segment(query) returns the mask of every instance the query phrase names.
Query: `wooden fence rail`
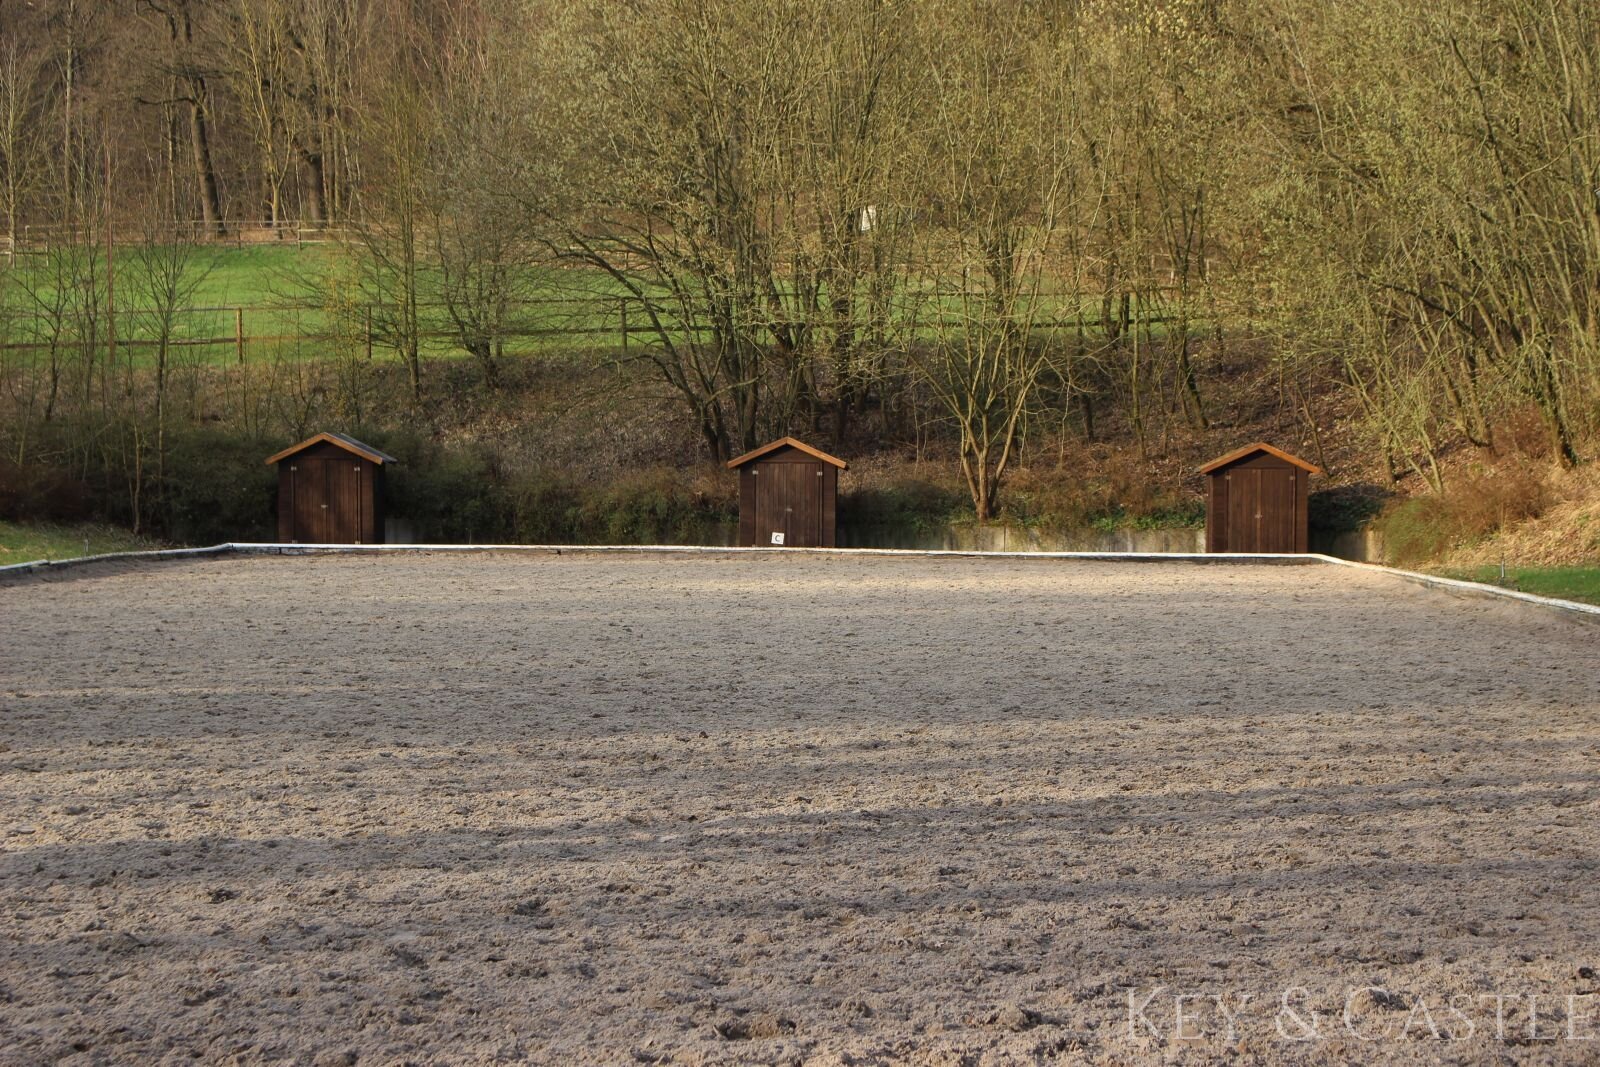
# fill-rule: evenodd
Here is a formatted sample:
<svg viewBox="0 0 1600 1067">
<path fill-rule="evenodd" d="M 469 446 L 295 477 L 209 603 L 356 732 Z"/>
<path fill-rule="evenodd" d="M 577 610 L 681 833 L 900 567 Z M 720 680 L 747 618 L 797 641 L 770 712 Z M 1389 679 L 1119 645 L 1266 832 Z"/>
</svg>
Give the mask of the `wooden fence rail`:
<svg viewBox="0 0 1600 1067">
<path fill-rule="evenodd" d="M 370 359 L 377 349 L 389 347 L 370 307 L 362 309 L 359 329 L 353 333 L 318 328 L 286 332 L 249 333 L 246 329 L 247 315 L 327 314 L 326 309 L 312 305 L 252 306 L 242 305 L 208 305 L 180 309 L 174 314 L 180 318 L 203 315 L 232 317 L 232 334 L 169 337 L 164 343 L 169 348 L 232 348 L 236 362 L 243 363 L 252 347 L 297 344 L 327 345 L 355 340 Z M 640 297 L 535 297 L 517 305 L 521 310 L 567 308 L 572 319 L 587 319 L 587 324 L 568 322 L 555 325 L 513 325 L 494 333 L 497 340 L 611 337 L 624 354 L 629 351 L 634 338 L 657 335 Z M 1099 331 L 1098 316 L 1083 315 L 1078 317 L 1041 319 L 1028 324 L 1031 331 L 1078 331 L 1087 334 Z M 66 340 L 0 340 L 0 352 L 68 350 L 90 342 L 77 338 Z M 967 325 L 969 320 L 948 316 L 907 320 L 913 331 L 955 330 Z M 164 344 L 157 338 L 120 336 L 93 340 L 96 346 L 114 344 L 118 350 L 153 349 Z M 0 309 L 0 337 L 19 322 L 45 323 L 44 315 Z M 416 334 L 419 342 L 460 342 L 459 330 L 428 328 Z M 668 329 L 675 334 L 707 334 L 717 328 L 707 323 L 674 323 Z M 1135 325 L 1156 325 L 1174 321 L 1174 315 L 1152 314 L 1135 317 Z M 423 304 L 422 311 L 442 310 L 443 304 Z M 36 339 L 48 332 L 35 325 L 30 332 Z M 1041 299 L 1059 299 L 1067 294 L 1040 294 Z M 118 325 L 127 321 L 119 314 Z"/>
</svg>

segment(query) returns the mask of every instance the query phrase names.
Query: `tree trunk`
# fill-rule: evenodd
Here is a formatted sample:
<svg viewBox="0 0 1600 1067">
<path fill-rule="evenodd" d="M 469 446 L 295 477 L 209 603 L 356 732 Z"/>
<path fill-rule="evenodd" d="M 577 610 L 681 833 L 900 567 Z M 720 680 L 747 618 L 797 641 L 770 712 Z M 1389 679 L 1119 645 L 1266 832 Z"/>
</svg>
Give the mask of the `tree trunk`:
<svg viewBox="0 0 1600 1067">
<path fill-rule="evenodd" d="M 728 439 L 720 420 L 712 410 L 702 408 L 699 417 L 700 430 L 713 462 L 720 465 L 733 458 Z"/>
<path fill-rule="evenodd" d="M 975 505 L 977 520 L 980 524 L 985 524 L 993 519 L 996 509 L 997 484 L 990 471 L 986 458 L 978 464 L 977 475 L 977 491 Z"/>
<path fill-rule="evenodd" d="M 496 346 L 489 337 L 473 337 L 468 340 L 465 346 L 477 362 L 483 374 L 484 385 L 487 389 L 494 390 L 499 388 L 499 370 L 496 359 Z"/>
<path fill-rule="evenodd" d="M 200 198 L 200 203 L 205 232 L 210 235 L 219 236 L 224 232 L 219 191 L 211 151 L 205 106 L 206 86 L 203 78 L 190 78 L 190 138 Z"/>
<path fill-rule="evenodd" d="M 1563 389 L 1553 352 L 1546 350 L 1539 353 L 1533 376 L 1535 398 L 1549 433 L 1551 444 L 1560 465 L 1568 468 L 1577 466 L 1579 462 L 1566 409 Z"/>
<path fill-rule="evenodd" d="M 1177 368 L 1184 410 L 1192 429 L 1205 430 L 1209 428 L 1209 421 L 1207 417 L 1190 353 L 1190 338 L 1187 321 L 1180 326 L 1177 347 Z"/>
<path fill-rule="evenodd" d="M 327 221 L 325 186 L 326 177 L 324 159 L 320 150 L 314 151 L 301 145 L 299 150 L 306 171 L 305 196 L 304 204 L 308 222 L 313 226 L 319 228 L 325 225 Z"/>
</svg>

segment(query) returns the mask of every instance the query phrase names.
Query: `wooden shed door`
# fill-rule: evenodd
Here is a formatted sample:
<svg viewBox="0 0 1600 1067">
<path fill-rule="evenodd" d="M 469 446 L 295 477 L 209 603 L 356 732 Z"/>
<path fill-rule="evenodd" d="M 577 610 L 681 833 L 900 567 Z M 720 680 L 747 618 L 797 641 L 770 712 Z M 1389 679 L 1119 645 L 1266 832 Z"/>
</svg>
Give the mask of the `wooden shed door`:
<svg viewBox="0 0 1600 1067">
<path fill-rule="evenodd" d="M 1294 471 L 1289 469 L 1266 469 L 1261 471 L 1260 524 L 1260 553 L 1292 553 L 1297 551 L 1295 532 L 1296 503 L 1295 498 L 1296 477 Z"/>
<path fill-rule="evenodd" d="M 756 477 L 756 543 L 761 546 L 816 547 L 820 545 L 822 491 L 819 465 L 810 463 L 776 462 L 761 464 Z M 782 534 L 781 542 L 775 540 L 773 534 Z"/>
<path fill-rule="evenodd" d="M 325 461 L 316 459 L 298 461 L 292 464 L 293 488 L 293 540 L 303 543 L 324 543 L 328 540 L 327 503 L 325 475 Z"/>
<path fill-rule="evenodd" d="M 293 463 L 294 508 L 294 540 L 303 543 L 358 543 L 371 539 L 363 532 L 364 493 L 370 493 L 370 473 L 363 461 L 352 458 L 309 458 Z"/>
<path fill-rule="evenodd" d="M 358 543 L 362 541 L 361 520 L 362 510 L 361 503 L 362 465 L 359 460 L 326 460 L 326 480 L 328 491 L 328 532 L 330 537 L 341 543 Z"/>
<path fill-rule="evenodd" d="M 822 481 L 820 464 L 785 464 L 790 470 L 790 533 L 789 544 L 800 547 L 819 547 L 821 543 L 821 515 Z"/>
<path fill-rule="evenodd" d="M 1295 532 L 1295 476 L 1293 471 L 1274 468 L 1237 468 L 1229 472 L 1227 531 L 1227 551 L 1250 553 L 1292 553 L 1297 551 Z"/>
</svg>

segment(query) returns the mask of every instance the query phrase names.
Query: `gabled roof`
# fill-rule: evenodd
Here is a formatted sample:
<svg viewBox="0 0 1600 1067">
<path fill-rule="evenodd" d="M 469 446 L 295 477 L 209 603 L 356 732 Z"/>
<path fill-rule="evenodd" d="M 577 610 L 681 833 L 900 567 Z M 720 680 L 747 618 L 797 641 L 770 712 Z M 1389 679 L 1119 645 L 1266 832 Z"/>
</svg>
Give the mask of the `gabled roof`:
<svg viewBox="0 0 1600 1067">
<path fill-rule="evenodd" d="M 319 443 L 329 443 L 378 465 L 399 461 L 393 457 L 375 448 L 344 434 L 323 432 L 270 456 L 265 461 L 266 465 L 271 465 Z"/>
<path fill-rule="evenodd" d="M 1245 458 L 1257 452 L 1265 452 L 1314 474 L 1323 474 L 1320 468 L 1300 458 L 1279 449 L 1267 443 L 1258 441 L 1235 450 L 1213 460 L 1200 468 L 1199 473 L 1206 474 Z"/>
<path fill-rule="evenodd" d="M 847 462 L 821 451 L 794 438 L 786 436 L 762 446 L 728 462 L 726 467 L 733 469 L 760 458 L 785 447 L 793 448 L 817 459 L 843 469 L 847 469 Z"/>
</svg>

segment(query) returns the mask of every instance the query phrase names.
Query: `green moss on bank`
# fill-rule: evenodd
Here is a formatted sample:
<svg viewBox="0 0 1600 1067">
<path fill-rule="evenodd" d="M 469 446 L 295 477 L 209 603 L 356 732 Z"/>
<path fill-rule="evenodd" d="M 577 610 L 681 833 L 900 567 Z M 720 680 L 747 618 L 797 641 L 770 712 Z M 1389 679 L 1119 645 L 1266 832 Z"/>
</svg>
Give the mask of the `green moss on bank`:
<svg viewBox="0 0 1600 1067">
<path fill-rule="evenodd" d="M 1600 566 L 1558 567 L 1508 567 L 1502 581 L 1499 566 L 1487 565 L 1473 568 L 1448 570 L 1442 573 L 1447 577 L 1498 585 L 1536 595 L 1596 604 L 1600 604 Z"/>
<path fill-rule="evenodd" d="M 104 553 L 147 550 L 164 547 L 159 543 L 114 526 L 84 523 L 76 524 L 22 523 L 0 521 L 0 566 L 43 560 L 59 560 Z"/>
</svg>

